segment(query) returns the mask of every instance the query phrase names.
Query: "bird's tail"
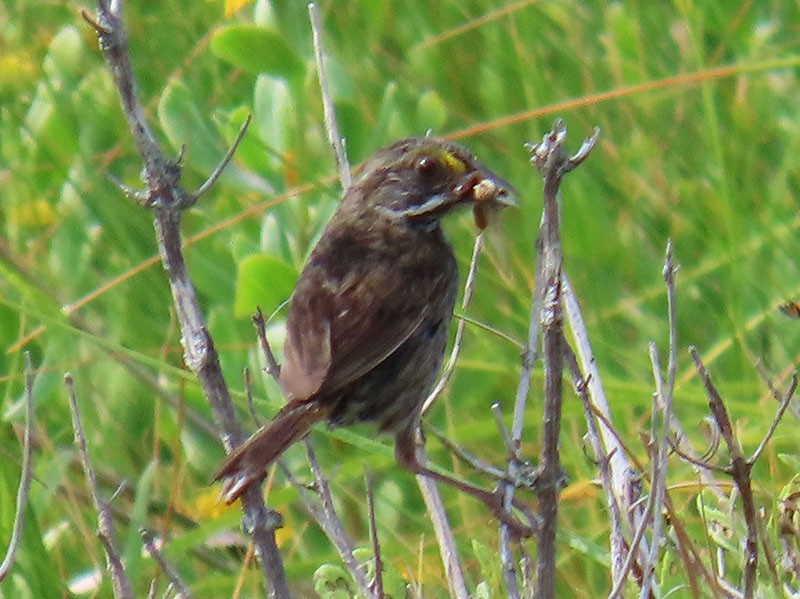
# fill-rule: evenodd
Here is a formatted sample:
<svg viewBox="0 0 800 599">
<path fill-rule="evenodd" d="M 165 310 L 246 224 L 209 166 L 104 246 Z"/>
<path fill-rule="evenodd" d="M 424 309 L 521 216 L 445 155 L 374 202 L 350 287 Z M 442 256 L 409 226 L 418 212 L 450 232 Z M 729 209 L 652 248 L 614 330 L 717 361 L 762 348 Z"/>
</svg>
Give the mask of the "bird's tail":
<svg viewBox="0 0 800 599">
<path fill-rule="evenodd" d="M 267 467 L 274 461 L 291 445 L 305 436 L 312 425 L 326 418 L 331 409 L 319 405 L 318 401 L 292 401 L 286 405 L 270 423 L 262 427 L 228 456 L 215 475 L 213 481 L 224 480 L 222 499 L 230 505 L 252 484 L 260 481 L 265 477 Z"/>
</svg>

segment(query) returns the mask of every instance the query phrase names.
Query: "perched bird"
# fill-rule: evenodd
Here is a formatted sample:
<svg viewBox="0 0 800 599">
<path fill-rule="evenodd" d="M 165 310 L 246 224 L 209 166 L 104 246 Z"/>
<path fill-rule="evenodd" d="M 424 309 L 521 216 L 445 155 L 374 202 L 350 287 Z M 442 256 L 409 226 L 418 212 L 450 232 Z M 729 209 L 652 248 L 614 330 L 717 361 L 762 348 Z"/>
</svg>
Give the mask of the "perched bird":
<svg viewBox="0 0 800 599">
<path fill-rule="evenodd" d="M 467 149 L 442 139 L 428 137 L 403 139 L 377 152 L 363 164 L 359 175 L 344 196 L 303 270 L 291 298 L 280 383 L 288 403 L 274 419 L 228 456 L 213 480 L 224 480 L 223 498 L 231 504 L 248 486 L 263 479 L 266 468 L 292 444 L 306 435 L 313 424 L 325 420 L 332 427 L 367 421 L 375 423 L 380 431 L 394 433 L 397 461 L 416 472 L 428 471 L 416 457 L 416 436 L 423 402 L 432 388 L 441 365 L 458 289 L 458 271 L 455 257 L 439 225 L 440 218 L 460 207 L 472 207 L 479 227 L 485 226 L 487 213 L 512 202 L 510 185 L 479 164 Z"/>
</svg>

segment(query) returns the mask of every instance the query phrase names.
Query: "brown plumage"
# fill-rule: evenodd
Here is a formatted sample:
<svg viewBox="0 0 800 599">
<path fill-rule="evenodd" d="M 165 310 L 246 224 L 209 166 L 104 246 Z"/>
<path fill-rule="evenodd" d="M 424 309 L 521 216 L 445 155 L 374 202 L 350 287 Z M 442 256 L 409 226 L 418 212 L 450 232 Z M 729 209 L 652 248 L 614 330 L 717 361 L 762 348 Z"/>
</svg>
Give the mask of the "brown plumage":
<svg viewBox="0 0 800 599">
<path fill-rule="evenodd" d="M 490 208 L 510 202 L 511 186 L 481 166 L 467 150 L 455 144 L 434 138 L 409 138 L 377 152 L 363 166 L 356 181 L 345 194 L 298 280 L 291 302 L 280 382 L 288 403 L 276 417 L 231 454 L 214 477 L 225 482 L 223 497 L 230 504 L 251 484 L 264 478 L 266 468 L 289 446 L 306 435 L 312 425 L 324 420 L 334 427 L 364 421 L 375 422 L 380 430 L 396 434 L 396 454 L 405 465 L 414 468 L 413 440 L 423 402 L 432 387 L 441 364 L 458 288 L 458 272 L 455 258 L 439 226 L 439 219 L 458 206 L 471 206 L 481 227 Z"/>
</svg>

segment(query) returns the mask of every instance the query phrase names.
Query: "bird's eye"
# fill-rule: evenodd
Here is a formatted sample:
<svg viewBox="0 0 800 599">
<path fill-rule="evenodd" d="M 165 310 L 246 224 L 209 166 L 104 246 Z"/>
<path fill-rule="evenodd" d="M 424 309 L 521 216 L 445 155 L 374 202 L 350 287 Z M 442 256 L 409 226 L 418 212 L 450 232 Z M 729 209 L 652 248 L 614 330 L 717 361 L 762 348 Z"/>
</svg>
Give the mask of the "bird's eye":
<svg viewBox="0 0 800 599">
<path fill-rule="evenodd" d="M 429 177 L 433 175 L 436 171 L 438 166 L 435 160 L 429 156 L 423 156 L 417 160 L 416 167 L 421 176 L 425 177 Z"/>
</svg>

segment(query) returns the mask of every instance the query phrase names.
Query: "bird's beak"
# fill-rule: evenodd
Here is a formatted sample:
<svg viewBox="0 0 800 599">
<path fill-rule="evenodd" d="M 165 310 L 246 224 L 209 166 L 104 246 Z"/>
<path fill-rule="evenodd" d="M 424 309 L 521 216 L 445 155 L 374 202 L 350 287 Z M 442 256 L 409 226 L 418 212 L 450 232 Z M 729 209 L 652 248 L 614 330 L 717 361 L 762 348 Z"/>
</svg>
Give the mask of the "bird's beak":
<svg viewBox="0 0 800 599">
<path fill-rule="evenodd" d="M 508 182 L 487 171 L 478 171 L 480 177 L 473 187 L 473 198 L 476 204 L 480 204 L 489 201 L 493 202 L 502 206 L 519 206 L 515 199 L 516 191 Z"/>
<path fill-rule="evenodd" d="M 477 227 L 483 231 L 492 219 L 490 215 L 500 208 L 508 206 L 519 206 L 515 200 L 516 190 L 508 183 L 485 169 L 480 169 L 473 180 L 472 193 L 474 219 Z"/>
<path fill-rule="evenodd" d="M 497 204 L 497 207 L 518 205 L 514 199 L 517 194 L 513 186 L 487 169 L 480 166 L 466 174 L 454 190 L 456 196 L 471 202 L 477 205 L 487 203 Z"/>
</svg>

